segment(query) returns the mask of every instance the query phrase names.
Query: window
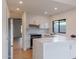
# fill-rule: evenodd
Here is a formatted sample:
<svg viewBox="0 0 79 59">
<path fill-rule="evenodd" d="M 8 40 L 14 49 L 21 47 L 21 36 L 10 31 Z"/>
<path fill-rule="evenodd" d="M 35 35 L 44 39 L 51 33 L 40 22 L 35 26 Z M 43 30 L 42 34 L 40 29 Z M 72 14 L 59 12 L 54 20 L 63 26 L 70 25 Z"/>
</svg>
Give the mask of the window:
<svg viewBox="0 0 79 59">
<path fill-rule="evenodd" d="M 54 21 L 53 22 L 52 26 L 53 24 L 53 32 L 56 33 L 66 33 L 66 19 L 63 19 Z"/>
</svg>

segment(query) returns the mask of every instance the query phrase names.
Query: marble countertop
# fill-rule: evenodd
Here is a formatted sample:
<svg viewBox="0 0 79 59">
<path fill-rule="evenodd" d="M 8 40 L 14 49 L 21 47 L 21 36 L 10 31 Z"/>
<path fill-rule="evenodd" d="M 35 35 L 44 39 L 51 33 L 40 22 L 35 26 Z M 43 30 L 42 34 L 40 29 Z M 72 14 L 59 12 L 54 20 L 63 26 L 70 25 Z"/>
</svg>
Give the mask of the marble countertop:
<svg viewBox="0 0 79 59">
<path fill-rule="evenodd" d="M 64 36 L 60 35 L 52 35 L 54 36 L 45 37 L 34 39 L 35 40 L 40 42 L 43 43 L 56 42 L 63 42 L 70 41 L 70 39 Z"/>
</svg>

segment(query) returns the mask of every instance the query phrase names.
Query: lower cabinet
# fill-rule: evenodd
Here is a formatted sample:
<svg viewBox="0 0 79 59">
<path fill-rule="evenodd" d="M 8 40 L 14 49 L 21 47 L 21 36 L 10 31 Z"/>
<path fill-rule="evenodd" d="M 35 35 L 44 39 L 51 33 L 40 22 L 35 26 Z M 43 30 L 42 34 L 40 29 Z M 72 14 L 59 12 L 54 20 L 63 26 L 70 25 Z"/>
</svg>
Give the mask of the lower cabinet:
<svg viewBox="0 0 79 59">
<path fill-rule="evenodd" d="M 32 41 L 34 42 L 33 46 L 34 44 L 33 49 L 33 59 L 72 59 L 76 57 L 76 53 L 75 55 L 76 51 L 76 49 L 75 51 L 76 47 L 74 40 L 73 42 L 71 41 L 67 42 L 69 41 L 65 42 L 44 42 L 40 41 L 42 42 L 39 41 L 40 39 Z"/>
<path fill-rule="evenodd" d="M 22 44 L 24 51 L 28 50 L 30 47 L 30 37 L 26 35 L 26 37 L 24 37 L 22 41 L 23 41 Z"/>
</svg>

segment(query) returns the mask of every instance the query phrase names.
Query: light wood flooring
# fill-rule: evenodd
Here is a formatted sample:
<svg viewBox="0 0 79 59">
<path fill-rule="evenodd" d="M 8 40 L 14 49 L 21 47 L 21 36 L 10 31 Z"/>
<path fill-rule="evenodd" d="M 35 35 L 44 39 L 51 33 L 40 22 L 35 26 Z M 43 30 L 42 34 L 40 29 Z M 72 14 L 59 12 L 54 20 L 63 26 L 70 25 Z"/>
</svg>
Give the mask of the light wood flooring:
<svg viewBox="0 0 79 59">
<path fill-rule="evenodd" d="M 13 59 L 32 59 L 32 50 L 30 49 L 26 51 L 23 51 L 20 46 L 20 42 L 19 39 L 14 39 L 14 43 L 13 50 Z"/>
</svg>

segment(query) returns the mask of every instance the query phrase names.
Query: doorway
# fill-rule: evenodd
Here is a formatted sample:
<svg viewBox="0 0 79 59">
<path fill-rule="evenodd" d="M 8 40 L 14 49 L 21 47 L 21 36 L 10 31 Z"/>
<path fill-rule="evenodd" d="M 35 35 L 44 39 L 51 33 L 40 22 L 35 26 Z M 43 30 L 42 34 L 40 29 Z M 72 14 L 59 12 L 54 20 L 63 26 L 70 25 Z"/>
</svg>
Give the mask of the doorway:
<svg viewBox="0 0 79 59">
<path fill-rule="evenodd" d="M 21 46 L 23 46 L 22 41 L 23 41 L 22 36 L 21 30 L 22 32 L 21 27 L 22 29 L 22 20 L 17 18 L 10 18 L 9 21 L 9 25 L 8 23 L 9 27 L 8 30 L 9 28 L 9 34 L 10 38 L 9 36 L 8 47 L 8 52 L 9 50 L 8 54 L 9 58 L 7 59 L 32 59 L 32 50 L 28 50 L 24 51 L 23 47 Z"/>
<path fill-rule="evenodd" d="M 20 54 L 21 54 L 22 46 L 22 36 L 21 29 L 22 23 L 22 19 L 16 18 L 13 20 L 13 45 L 14 43 L 13 48 L 13 59 L 21 59 L 16 57 Z"/>
<path fill-rule="evenodd" d="M 8 21 L 8 29 L 9 35 L 8 33 L 9 38 L 8 43 L 8 59 L 14 59 L 15 55 L 15 51 L 19 49 L 22 49 L 22 35 L 21 31 L 22 19 L 18 18 L 9 18 Z M 15 44 L 18 43 L 19 42 L 19 44 Z M 16 47 L 16 45 L 17 45 L 17 46 Z M 19 47 L 19 48 L 18 49 L 18 47 Z"/>
</svg>

